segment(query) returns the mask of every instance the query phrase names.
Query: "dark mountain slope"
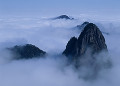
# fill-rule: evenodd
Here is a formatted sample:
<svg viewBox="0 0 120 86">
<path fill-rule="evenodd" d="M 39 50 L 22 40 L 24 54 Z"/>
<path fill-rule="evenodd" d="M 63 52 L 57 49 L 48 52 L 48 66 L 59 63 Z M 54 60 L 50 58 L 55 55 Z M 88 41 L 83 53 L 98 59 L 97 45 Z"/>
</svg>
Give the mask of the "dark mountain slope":
<svg viewBox="0 0 120 86">
<path fill-rule="evenodd" d="M 17 45 L 11 48 L 8 49 L 13 53 L 14 59 L 27 59 L 37 57 L 41 57 L 45 55 L 46 53 L 46 52 L 40 49 L 34 45 L 30 44 L 25 44 L 27 45 L 19 46 Z"/>
</svg>

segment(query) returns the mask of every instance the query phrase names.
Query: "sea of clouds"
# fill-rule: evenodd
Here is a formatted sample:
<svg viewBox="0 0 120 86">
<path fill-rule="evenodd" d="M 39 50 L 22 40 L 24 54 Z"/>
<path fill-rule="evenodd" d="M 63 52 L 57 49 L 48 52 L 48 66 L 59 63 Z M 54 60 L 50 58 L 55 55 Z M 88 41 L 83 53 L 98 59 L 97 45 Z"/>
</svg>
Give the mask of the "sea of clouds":
<svg viewBox="0 0 120 86">
<path fill-rule="evenodd" d="M 120 77 L 120 46 L 119 48 L 120 40 L 120 21 L 116 20 L 110 20 L 112 21 L 106 20 L 97 20 L 85 18 L 78 18 L 74 20 L 66 20 L 62 19 L 58 20 L 53 20 L 49 18 L 35 17 L 12 17 L 8 18 L 2 17 L 4 18 L 0 18 L 0 86 L 120 86 L 120 81 L 119 83 Z M 66 60 L 61 54 L 64 50 L 69 39 L 74 36 L 78 37 L 79 36 L 81 31 L 79 29 L 73 28 L 79 25 L 80 25 L 85 21 L 87 21 L 95 23 L 100 29 L 102 31 L 105 38 L 109 53 L 112 63 L 112 68 L 105 70 L 101 71 L 97 79 L 93 80 L 86 80 L 82 78 L 80 78 L 72 65 L 66 66 Z M 27 43 L 35 45 L 41 49 L 47 52 L 48 54 L 45 58 L 22 60 L 12 60 L 12 54 L 8 51 L 5 50 L 5 48 L 13 47 L 15 45 L 20 45 L 27 44 Z M 106 58 L 104 57 L 107 57 L 103 54 L 99 56 Z M 105 34 L 105 33 L 109 33 L 110 34 Z"/>
</svg>

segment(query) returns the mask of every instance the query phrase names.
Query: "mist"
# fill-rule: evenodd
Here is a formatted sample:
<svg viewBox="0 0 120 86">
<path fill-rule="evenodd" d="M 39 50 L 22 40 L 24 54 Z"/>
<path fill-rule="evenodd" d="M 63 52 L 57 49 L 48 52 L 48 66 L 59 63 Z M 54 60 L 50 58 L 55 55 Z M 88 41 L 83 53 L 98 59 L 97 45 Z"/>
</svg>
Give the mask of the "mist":
<svg viewBox="0 0 120 86">
<path fill-rule="evenodd" d="M 51 20 L 50 18 L 40 17 L 35 18 L 21 17 L 12 17 L 10 18 L 1 18 L 0 21 L 0 86 L 119 86 L 120 84 L 119 80 L 120 78 L 119 71 L 120 73 L 119 65 L 120 67 L 120 60 L 119 53 L 120 49 L 119 47 L 120 41 L 119 36 L 120 38 L 120 21 L 116 20 L 110 21 L 98 20 L 89 19 L 84 17 L 83 19 L 78 17 L 75 17 L 78 19 L 72 20 L 66 20 L 62 19 L 58 20 Z M 98 76 L 96 79 L 86 80 L 78 76 L 81 75 L 79 74 L 83 75 L 90 71 L 90 69 L 83 71 L 77 71 L 75 70 L 73 65 L 66 65 L 67 63 L 67 59 L 62 55 L 61 55 L 65 48 L 70 38 L 74 36 L 78 37 L 81 31 L 77 29 L 73 28 L 79 25 L 80 25 L 85 21 L 92 22 L 96 24 L 100 29 L 103 32 L 109 33 L 109 35 L 103 33 L 103 34 L 105 38 L 108 49 L 109 56 L 112 62 L 112 67 L 109 69 L 104 69 L 100 71 Z M 10 52 L 4 49 L 6 48 L 13 47 L 13 46 L 27 44 L 27 43 L 35 45 L 41 49 L 47 52 L 49 54 L 44 58 L 38 58 L 17 60 L 13 60 L 11 52 Z M 99 64 L 102 60 L 104 60 L 108 57 L 105 53 L 101 53 L 98 57 L 102 58 L 98 60 Z"/>
</svg>

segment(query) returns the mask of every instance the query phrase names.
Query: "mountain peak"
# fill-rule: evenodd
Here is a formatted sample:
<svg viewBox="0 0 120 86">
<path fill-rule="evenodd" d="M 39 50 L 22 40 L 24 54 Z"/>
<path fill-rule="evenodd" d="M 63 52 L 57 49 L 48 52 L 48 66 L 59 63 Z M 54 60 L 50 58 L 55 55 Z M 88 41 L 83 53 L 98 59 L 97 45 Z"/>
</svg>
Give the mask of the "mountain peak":
<svg viewBox="0 0 120 86">
<path fill-rule="evenodd" d="M 55 18 L 56 19 L 64 19 L 69 20 L 67 19 L 72 20 L 75 18 L 72 18 L 66 15 L 61 15 Z"/>
<path fill-rule="evenodd" d="M 40 49 L 34 45 L 30 44 L 27 44 L 23 45 L 17 45 L 11 48 L 7 48 L 13 53 L 14 57 L 14 59 L 28 59 L 36 57 L 41 57 L 45 55 L 46 53 L 46 52 Z"/>
<path fill-rule="evenodd" d="M 83 30 L 86 25 L 90 23 L 86 21 L 87 22 L 82 23 L 81 25 L 77 25 L 76 27 L 81 30 Z"/>
<path fill-rule="evenodd" d="M 72 37 L 68 43 L 64 52 L 62 53 L 65 54 L 67 56 L 71 56 L 76 57 L 76 56 L 78 57 L 82 55 L 86 52 L 87 48 L 91 48 L 92 52 L 92 53 L 96 53 L 101 51 L 103 50 L 107 50 L 107 47 L 105 43 L 105 39 L 98 27 L 94 24 L 92 23 L 90 23 L 86 25 L 81 33 L 78 38 L 78 39 L 74 37 Z M 71 51 L 70 52 L 69 54 L 67 51 Z M 72 52 L 74 52 L 74 54 L 71 53 Z M 76 40 L 73 40 L 74 39 Z"/>
<path fill-rule="evenodd" d="M 85 76 L 81 76 L 87 79 L 95 78 L 96 77 L 98 73 L 101 68 L 107 68 L 105 67 L 109 68 L 111 65 L 111 64 L 110 60 L 106 57 L 105 61 L 101 60 L 99 60 L 99 58 L 103 58 L 104 57 L 100 57 L 99 54 L 103 51 L 107 51 L 107 45 L 105 43 L 105 39 L 103 35 L 102 34 L 102 33 L 96 25 L 92 23 L 90 23 L 86 25 L 79 36 L 78 39 L 74 37 L 71 38 L 70 41 L 68 41 L 66 48 L 63 53 L 67 58 L 68 56 L 68 59 L 70 63 L 74 63 L 76 68 L 82 70 L 81 67 L 84 66 L 84 68 L 88 69 L 89 67 L 90 69 L 89 71 L 93 72 L 91 74 L 87 71 L 86 70 L 86 74 Z"/>
<path fill-rule="evenodd" d="M 79 51 L 78 49 L 79 55 L 78 56 L 83 54 L 84 52 L 85 54 L 86 49 L 89 47 L 92 49 L 93 53 L 99 52 L 103 50 L 107 50 L 107 47 L 105 43 L 105 39 L 103 35 L 102 34 L 102 33 L 96 25 L 92 23 L 88 23 L 90 24 L 87 24 L 83 30 L 78 38 L 78 43 Z"/>
</svg>

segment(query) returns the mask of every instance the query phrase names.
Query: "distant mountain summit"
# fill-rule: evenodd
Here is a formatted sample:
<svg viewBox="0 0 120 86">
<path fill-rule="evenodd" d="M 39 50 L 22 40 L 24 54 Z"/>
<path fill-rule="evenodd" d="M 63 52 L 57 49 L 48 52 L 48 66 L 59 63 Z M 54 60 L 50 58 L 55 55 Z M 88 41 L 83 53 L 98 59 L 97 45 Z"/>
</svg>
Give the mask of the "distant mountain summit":
<svg viewBox="0 0 120 86">
<path fill-rule="evenodd" d="M 72 18 L 66 15 L 61 15 L 53 19 L 64 19 L 69 20 L 73 20 L 75 18 Z"/>
<path fill-rule="evenodd" d="M 76 26 L 78 29 L 83 30 L 86 25 L 90 23 L 86 21 L 87 22 L 82 23 L 84 24 L 78 25 Z"/>
</svg>

